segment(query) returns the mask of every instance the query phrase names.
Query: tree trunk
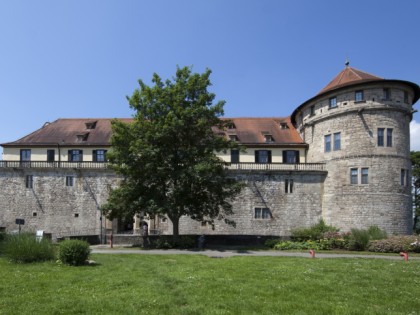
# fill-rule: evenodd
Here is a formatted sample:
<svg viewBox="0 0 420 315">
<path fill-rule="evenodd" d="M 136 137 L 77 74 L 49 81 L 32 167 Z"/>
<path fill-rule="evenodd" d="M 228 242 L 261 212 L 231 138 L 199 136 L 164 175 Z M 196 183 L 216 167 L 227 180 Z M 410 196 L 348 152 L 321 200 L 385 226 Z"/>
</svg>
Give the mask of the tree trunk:
<svg viewBox="0 0 420 315">
<path fill-rule="evenodd" d="M 179 221 L 180 217 L 169 217 L 172 223 L 173 227 L 173 239 L 175 244 L 177 244 L 179 239 Z"/>
</svg>

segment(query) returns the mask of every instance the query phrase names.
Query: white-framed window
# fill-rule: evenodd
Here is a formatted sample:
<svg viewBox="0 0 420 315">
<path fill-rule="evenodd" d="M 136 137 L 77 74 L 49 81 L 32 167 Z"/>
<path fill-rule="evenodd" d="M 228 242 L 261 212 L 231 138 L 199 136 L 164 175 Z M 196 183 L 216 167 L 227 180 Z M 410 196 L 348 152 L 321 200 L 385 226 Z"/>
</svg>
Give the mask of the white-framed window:
<svg viewBox="0 0 420 315">
<path fill-rule="evenodd" d="M 69 150 L 68 153 L 68 161 L 71 162 L 79 162 L 83 161 L 83 150 Z"/>
<path fill-rule="evenodd" d="M 257 219 L 270 219 L 271 217 L 271 213 L 269 208 L 264 208 L 256 207 L 254 210 L 254 218 Z"/>
</svg>

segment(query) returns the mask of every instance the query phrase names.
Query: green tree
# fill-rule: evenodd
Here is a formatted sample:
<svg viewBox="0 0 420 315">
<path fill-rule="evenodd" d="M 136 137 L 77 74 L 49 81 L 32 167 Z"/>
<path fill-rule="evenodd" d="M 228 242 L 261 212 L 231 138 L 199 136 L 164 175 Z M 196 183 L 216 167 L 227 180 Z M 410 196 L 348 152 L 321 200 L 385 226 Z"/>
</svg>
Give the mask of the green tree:
<svg viewBox="0 0 420 315">
<path fill-rule="evenodd" d="M 420 151 L 412 151 L 411 154 L 412 167 L 413 189 L 413 200 L 415 213 L 414 222 L 414 228 L 417 233 L 419 233 L 420 231 L 420 176 Z"/>
<path fill-rule="evenodd" d="M 189 67 L 177 68 L 176 75 L 173 79 L 164 81 L 155 73 L 152 79 L 153 86 L 149 86 L 139 79 L 140 88 L 135 90 L 131 97 L 127 97 L 130 106 L 134 111 L 133 122 L 127 123 L 117 120 L 112 121 L 111 151 L 109 155 L 109 161 L 118 174 L 122 175 L 123 179 L 119 187 L 111 191 L 107 204 L 102 207 L 109 218 L 119 218 L 133 216 L 142 212 L 151 215 L 167 215 L 173 225 L 173 234 L 176 239 L 179 234 L 179 217 L 186 215 L 198 221 L 211 221 L 221 219 L 230 225 L 235 223 L 228 218 L 233 213 L 231 201 L 240 192 L 242 184 L 228 176 L 225 164 L 216 156 L 216 152 L 239 148 L 237 144 L 218 133 L 228 127 L 230 122 L 220 118 L 223 114 L 224 100 L 213 104 L 215 95 L 207 90 L 211 84 L 209 77 L 211 72 L 208 68 L 203 74 L 193 73 Z"/>
</svg>

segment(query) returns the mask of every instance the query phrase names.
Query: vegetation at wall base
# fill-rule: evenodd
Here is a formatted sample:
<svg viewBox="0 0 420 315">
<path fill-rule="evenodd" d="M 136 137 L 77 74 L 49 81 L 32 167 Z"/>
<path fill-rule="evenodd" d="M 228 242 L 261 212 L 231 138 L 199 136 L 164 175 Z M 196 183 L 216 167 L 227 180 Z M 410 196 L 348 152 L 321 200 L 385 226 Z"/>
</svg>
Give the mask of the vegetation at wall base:
<svg viewBox="0 0 420 315">
<path fill-rule="evenodd" d="M 332 226 L 327 225 L 322 218 L 320 221 L 316 224 L 308 228 L 300 228 L 292 230 L 292 234 L 291 237 L 292 241 L 296 241 L 301 242 L 309 240 L 319 240 L 323 238 L 324 233 L 331 232 L 338 232 L 338 229 Z"/>
<path fill-rule="evenodd" d="M 20 234 L 12 234 L 6 235 L 1 247 L 2 247 L 2 252 L 6 258 L 13 262 L 20 263 L 25 263 L 40 262 L 44 261 L 53 260 L 55 257 L 54 249 L 50 241 L 44 238 L 38 240 L 33 233 L 22 233 Z"/>
<path fill-rule="evenodd" d="M 417 314 L 420 307 L 418 288 L 420 284 L 420 260 L 392 261 L 385 259 L 321 259 L 278 257 L 236 257 L 216 259 L 199 255 L 140 255 L 96 254 L 91 257 L 98 263 L 94 266 L 82 266 L 75 268 L 50 262 L 35 264 L 11 264 L 0 257 L 0 290 L 2 294 L 0 302 L 0 313 L 25 315 L 42 314 L 186 314 L 379 314 Z"/>
<path fill-rule="evenodd" d="M 89 245 L 86 241 L 78 240 L 65 240 L 60 243 L 59 248 L 59 252 L 58 257 L 61 262 L 68 265 L 77 266 L 84 265 L 89 257 L 90 253 L 90 249 Z"/>
</svg>

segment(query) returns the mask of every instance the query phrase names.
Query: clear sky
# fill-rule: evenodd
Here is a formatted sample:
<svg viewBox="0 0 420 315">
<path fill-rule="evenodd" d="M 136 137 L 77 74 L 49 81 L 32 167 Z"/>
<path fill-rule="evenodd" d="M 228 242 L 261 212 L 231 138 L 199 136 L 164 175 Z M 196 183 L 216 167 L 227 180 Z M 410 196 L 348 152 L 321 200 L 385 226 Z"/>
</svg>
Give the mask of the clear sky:
<svg viewBox="0 0 420 315">
<path fill-rule="evenodd" d="M 226 100 L 225 117 L 288 117 L 296 107 L 317 93 L 344 68 L 344 62 L 348 57 L 352 67 L 389 79 L 399 79 L 420 83 L 420 25 L 419 20 L 420 0 L 393 1 L 385 0 L 320 1 L 308 0 L 134 0 L 115 1 L 107 0 L 1 0 L 0 8 L 0 143 L 14 141 L 41 127 L 45 122 L 63 118 L 131 117 L 132 113 L 125 98 L 138 86 L 138 78 L 149 84 L 154 71 L 165 79 L 173 77 L 177 66 L 193 66 L 193 72 L 203 72 L 207 66 L 212 70 L 213 91 L 217 100 Z M 415 114 L 412 124 L 412 149 L 420 151 L 420 114 Z"/>
</svg>

